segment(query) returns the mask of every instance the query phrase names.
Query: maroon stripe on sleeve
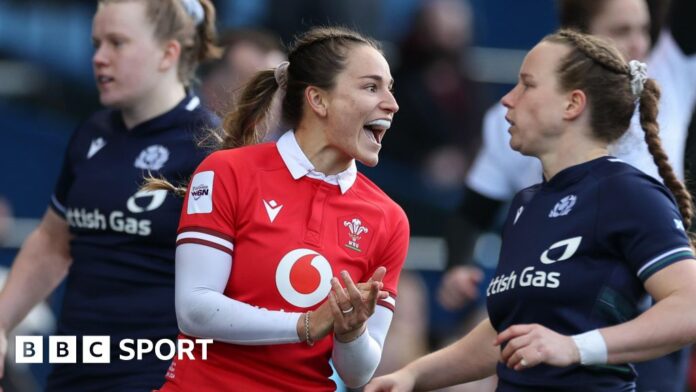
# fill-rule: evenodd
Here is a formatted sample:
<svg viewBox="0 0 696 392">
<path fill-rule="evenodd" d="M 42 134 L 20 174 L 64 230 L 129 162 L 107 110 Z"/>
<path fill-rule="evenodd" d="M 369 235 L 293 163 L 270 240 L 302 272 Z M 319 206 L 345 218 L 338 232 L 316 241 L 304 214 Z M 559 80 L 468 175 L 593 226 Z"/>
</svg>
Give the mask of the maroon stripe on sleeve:
<svg viewBox="0 0 696 392">
<path fill-rule="evenodd" d="M 216 243 L 196 238 L 185 238 L 180 240 L 176 241 L 177 246 L 188 243 L 198 244 L 201 245 L 208 246 L 226 253 L 232 255 L 232 250 L 226 247 Z"/>
<path fill-rule="evenodd" d="M 185 227 L 180 229 L 177 233 L 177 235 L 186 232 L 198 232 L 215 236 L 228 241 L 234 242 L 234 238 L 226 234 L 207 228 L 191 226 L 192 227 Z"/>
</svg>

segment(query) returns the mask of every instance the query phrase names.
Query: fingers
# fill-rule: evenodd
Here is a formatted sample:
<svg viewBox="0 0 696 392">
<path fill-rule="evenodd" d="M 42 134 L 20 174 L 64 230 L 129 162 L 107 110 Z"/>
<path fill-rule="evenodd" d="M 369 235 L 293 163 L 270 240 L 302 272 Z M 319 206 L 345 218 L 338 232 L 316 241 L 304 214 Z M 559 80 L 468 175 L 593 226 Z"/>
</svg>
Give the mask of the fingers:
<svg viewBox="0 0 696 392">
<path fill-rule="evenodd" d="M 528 368 L 536 366 L 542 363 L 561 367 L 568 366 L 578 361 L 574 343 L 571 337 L 560 334 L 538 324 L 525 324 L 523 325 L 514 325 L 501 332 L 497 337 L 494 344 L 506 346 L 501 350 L 501 362 L 505 363 L 508 367 L 519 371 Z"/>
<path fill-rule="evenodd" d="M 335 319 L 342 317 L 342 310 L 338 303 L 338 301 L 336 298 L 337 295 L 333 292 L 329 295 L 328 300 L 329 306 Z"/>
<path fill-rule="evenodd" d="M 517 361 L 513 361 L 512 358 L 516 352 L 521 350 L 530 345 L 532 338 L 528 335 L 523 335 L 510 340 L 505 346 L 501 353 L 501 358 L 502 362 L 507 364 L 511 367 Z M 518 362 L 521 358 L 517 358 Z"/>
<path fill-rule="evenodd" d="M 340 310 L 346 310 L 352 307 L 350 299 L 346 292 L 341 286 L 337 278 L 333 277 L 331 281 L 333 296 Z"/>
<path fill-rule="evenodd" d="M 494 342 L 495 346 L 501 345 L 510 340 L 518 336 L 523 335 L 528 333 L 532 330 L 533 326 L 532 324 L 519 324 L 511 326 L 499 334 Z"/>
<path fill-rule="evenodd" d="M 479 285 L 484 276 L 483 272 L 478 268 L 469 266 L 461 266 L 454 268 L 446 273 L 441 283 L 438 293 L 438 299 L 444 308 L 450 310 L 457 310 L 463 307 L 468 303 L 478 298 L 480 289 Z"/>
<path fill-rule="evenodd" d="M 341 271 L 341 278 L 343 279 L 344 285 L 350 299 L 350 301 L 354 306 L 362 304 L 362 296 L 360 292 L 351 278 L 349 273 L 346 271 Z M 370 291 L 370 296 L 372 295 L 373 289 L 371 286 Z"/>
</svg>

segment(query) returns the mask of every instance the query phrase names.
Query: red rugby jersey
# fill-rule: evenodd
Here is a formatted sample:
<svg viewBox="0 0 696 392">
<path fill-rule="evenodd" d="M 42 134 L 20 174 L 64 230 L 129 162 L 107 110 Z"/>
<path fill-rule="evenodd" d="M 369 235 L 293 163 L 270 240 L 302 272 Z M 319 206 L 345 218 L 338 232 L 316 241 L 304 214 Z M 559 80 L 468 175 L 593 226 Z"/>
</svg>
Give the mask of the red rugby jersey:
<svg viewBox="0 0 696 392">
<path fill-rule="evenodd" d="M 177 244 L 196 243 L 213 247 L 233 255 L 232 270 L 224 294 L 231 298 L 266 309 L 299 312 L 315 309 L 325 300 L 331 289 L 330 279 L 346 269 L 356 283 L 366 281 L 379 266 L 385 266 L 384 290 L 391 296 L 378 304 L 393 309 L 399 275 L 407 252 L 409 233 L 408 222 L 404 211 L 375 185 L 352 167 L 334 178 L 340 186 L 306 175 L 312 166 L 299 148 L 292 133 L 287 133 L 277 144 L 267 143 L 212 153 L 198 168 L 189 186 L 181 217 Z M 311 347 L 304 343 L 248 346 L 216 342 L 208 347 L 208 361 L 202 361 L 198 351 L 194 360 L 174 360 L 162 391 L 186 390 L 209 391 L 232 390 L 280 390 L 325 391 L 334 390 L 329 363 L 333 341 L 331 334 Z"/>
</svg>

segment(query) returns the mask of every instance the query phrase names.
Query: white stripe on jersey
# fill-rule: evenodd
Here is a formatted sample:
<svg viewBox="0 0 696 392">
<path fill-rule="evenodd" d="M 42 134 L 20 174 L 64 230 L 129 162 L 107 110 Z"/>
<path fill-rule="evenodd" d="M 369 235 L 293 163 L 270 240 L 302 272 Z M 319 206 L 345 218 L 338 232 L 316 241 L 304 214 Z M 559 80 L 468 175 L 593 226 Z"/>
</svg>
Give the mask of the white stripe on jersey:
<svg viewBox="0 0 696 392">
<path fill-rule="evenodd" d="M 390 296 L 385 299 L 381 301 L 383 301 L 395 307 L 395 299 L 391 296 Z"/>
<path fill-rule="evenodd" d="M 691 248 L 687 247 L 681 247 L 683 248 L 679 248 L 668 251 L 654 258 L 648 262 L 641 268 L 638 270 L 637 275 L 640 276 L 642 272 L 657 262 L 668 256 L 678 252 L 687 251 L 692 252 Z"/>
<path fill-rule="evenodd" d="M 197 108 L 200 104 L 200 100 L 197 96 L 193 96 L 192 98 L 186 106 L 186 110 L 191 111 L 192 111 Z"/>
<path fill-rule="evenodd" d="M 196 239 L 200 240 L 214 243 L 222 246 L 232 251 L 234 248 L 234 244 L 229 241 L 213 235 L 208 234 L 195 231 L 186 231 L 181 233 L 177 236 L 176 241 L 178 242 L 184 239 Z"/>
<path fill-rule="evenodd" d="M 60 211 L 62 213 L 65 215 L 67 213 L 66 208 L 65 206 L 60 203 L 57 199 L 55 195 L 52 195 L 51 198 L 54 204 Z"/>
</svg>

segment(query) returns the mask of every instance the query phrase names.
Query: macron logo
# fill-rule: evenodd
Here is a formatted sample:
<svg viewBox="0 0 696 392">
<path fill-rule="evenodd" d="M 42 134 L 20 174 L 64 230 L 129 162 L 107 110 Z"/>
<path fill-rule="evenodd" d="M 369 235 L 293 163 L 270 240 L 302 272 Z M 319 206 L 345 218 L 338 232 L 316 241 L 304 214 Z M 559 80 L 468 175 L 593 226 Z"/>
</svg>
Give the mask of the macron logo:
<svg viewBox="0 0 696 392">
<path fill-rule="evenodd" d="M 89 159 L 102 149 L 106 144 L 106 142 L 103 138 L 99 137 L 99 138 L 92 140 L 89 150 L 87 154 L 87 159 Z"/>
<path fill-rule="evenodd" d="M 282 209 L 283 205 L 278 205 L 276 201 L 272 200 L 269 202 L 262 200 L 271 223 L 273 222 L 280 211 Z"/>
</svg>

